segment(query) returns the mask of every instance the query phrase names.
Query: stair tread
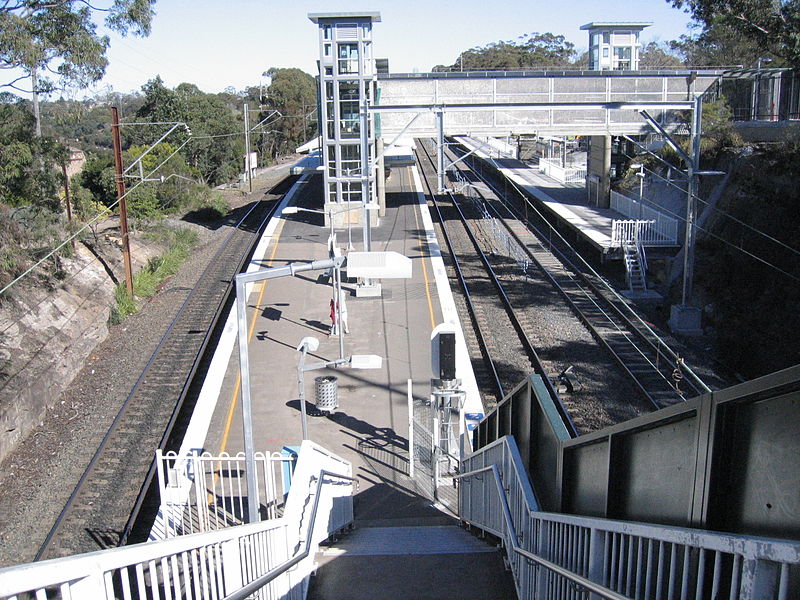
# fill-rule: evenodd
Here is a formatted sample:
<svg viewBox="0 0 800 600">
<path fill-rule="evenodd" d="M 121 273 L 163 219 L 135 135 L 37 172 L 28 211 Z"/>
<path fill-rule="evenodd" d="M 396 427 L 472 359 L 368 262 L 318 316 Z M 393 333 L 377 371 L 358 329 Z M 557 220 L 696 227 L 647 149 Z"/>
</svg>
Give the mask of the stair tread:
<svg viewBox="0 0 800 600">
<path fill-rule="evenodd" d="M 351 556 L 446 554 L 470 554 L 496 551 L 493 547 L 483 542 L 457 526 L 437 526 L 369 527 L 357 529 L 352 533 L 321 551 L 326 555 L 335 555 L 344 554 Z"/>
</svg>

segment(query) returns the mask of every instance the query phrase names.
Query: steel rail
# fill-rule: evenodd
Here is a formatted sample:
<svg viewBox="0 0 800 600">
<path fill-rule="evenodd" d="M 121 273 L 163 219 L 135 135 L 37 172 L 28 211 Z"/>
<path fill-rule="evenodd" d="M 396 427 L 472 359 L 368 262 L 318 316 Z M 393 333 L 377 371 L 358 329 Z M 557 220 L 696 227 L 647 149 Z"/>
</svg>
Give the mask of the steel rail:
<svg viewBox="0 0 800 600">
<path fill-rule="evenodd" d="M 217 327 L 221 316 L 233 293 L 233 285 L 229 285 L 214 312 L 210 327 L 206 330 L 197 355 L 181 391 L 174 409 L 157 449 L 164 450 L 169 442 L 187 396 L 189 392 L 200 364 Z M 119 545 L 125 545 L 139 515 L 148 490 L 156 473 L 157 465 L 154 459 L 142 485 L 132 512 L 122 532 Z M 209 268 L 216 263 L 226 248 L 225 247 L 236 231 L 230 233 L 224 245 L 217 251 L 201 277 L 205 275 Z M 240 273 L 255 249 L 255 245 L 251 245 L 248 251 L 243 254 L 236 267 L 235 272 Z M 276 202 L 268 211 L 256 228 L 257 232 L 261 231 L 265 225 L 274 215 L 278 205 Z M 176 316 L 168 331 L 172 329 L 195 292 L 194 289 Z M 237 225 L 237 229 L 256 208 L 256 203 Z"/>
<path fill-rule="evenodd" d="M 53 541 L 70 513 L 75 507 L 76 501 L 91 477 L 111 439 L 123 422 L 136 394 L 145 380 L 160 353 L 166 346 L 176 325 L 198 293 L 198 287 L 195 287 L 184 302 L 162 337 L 126 399 L 120 408 L 67 501 L 35 556 L 34 560 L 40 560 L 51 547 Z M 195 359 L 184 384 L 180 395 L 169 421 L 169 429 L 173 427 L 194 375 L 200 358 L 210 338 L 211 332 L 216 326 L 221 306 L 217 306 L 214 319 L 205 334 L 202 350 Z M 236 234 L 253 213 L 262 206 L 263 200 L 254 204 L 239 220 L 202 274 L 200 278 L 216 266 L 216 262 L 226 250 Z M 140 487 L 135 506 L 136 511 L 140 510 L 143 499 L 143 490 L 146 491 L 147 487 Z M 276 208 L 272 207 L 267 217 L 261 220 L 258 227 L 260 229 Z M 162 445 L 172 431 L 166 430 L 161 437 Z M 252 252 L 253 244 L 249 244 L 243 260 Z M 125 535 L 129 535 L 130 516 L 126 525 Z M 152 478 L 153 461 L 147 473 Z"/>
<path fill-rule="evenodd" d="M 444 225 L 444 221 L 438 204 L 434 202 L 434 207 L 439 218 L 439 222 L 456 271 L 459 283 L 462 290 L 469 314 L 473 324 L 478 343 L 489 367 L 496 390 L 498 402 L 505 396 L 504 389 L 491 354 L 487 341 L 479 324 L 475 307 L 459 262 L 449 235 Z M 428 188 L 430 197 L 435 198 L 435 192 L 423 168 L 423 180 Z M 420 159 L 420 150 L 416 149 L 417 160 L 422 167 L 423 163 Z M 432 163 L 432 157 L 425 151 L 424 156 Z"/>
<path fill-rule="evenodd" d="M 505 196 L 494 183 L 473 168 L 472 171 L 477 178 L 489 186 L 505 208 L 518 220 L 524 223 L 538 239 L 542 246 L 546 248 L 593 292 L 593 296 L 586 296 L 589 300 L 597 305 L 599 310 L 604 310 L 595 302 L 596 298 L 617 317 L 631 333 L 651 350 L 659 360 L 662 356 L 672 370 L 678 369 L 690 376 L 682 380 L 690 385 L 697 395 L 710 392 L 710 388 L 686 365 L 678 366 L 680 358 L 660 337 L 655 331 L 637 315 L 633 313 L 637 323 L 621 309 L 617 304 L 607 297 L 596 283 L 574 263 L 572 259 L 525 216 L 521 215 L 516 208 L 508 204 Z M 591 321 L 569 296 L 568 292 L 555 281 L 556 288 L 573 307 L 576 313 L 597 339 L 607 347 L 615 358 L 654 405 L 658 408 L 664 407 L 651 397 L 650 392 L 629 369 L 623 358 L 617 355 Z M 522 243 L 517 234 L 506 225 L 508 230 L 549 278 L 554 281 L 552 274 L 533 255 L 527 245 Z M 561 235 L 556 232 L 559 238 L 567 247 L 596 277 L 600 277 Z M 499 219 L 505 221 L 494 206 L 489 207 Z M 554 229 L 537 209 L 538 216 Z M 518 190 L 523 200 L 527 202 L 527 198 Z M 611 290 L 618 299 L 617 291 Z M 656 364 L 653 369 L 659 370 Z M 661 376 L 665 378 L 662 371 Z"/>
<path fill-rule="evenodd" d="M 464 228 L 475 250 L 499 295 L 510 321 L 520 340 L 533 367 L 535 372 L 541 375 L 544 384 L 561 417 L 562 421 L 569 431 L 572 437 L 577 436 L 577 430 L 571 417 L 561 401 L 559 396 L 532 342 L 525 332 L 520 320 L 503 286 L 476 238 L 453 194 L 448 191 L 453 206 L 457 212 Z M 454 262 L 458 260 L 455 253 L 451 250 Z M 445 221 L 441 220 L 442 229 L 446 230 Z M 434 204 L 438 208 L 438 201 L 432 196 Z M 432 159 L 425 149 L 428 159 L 432 161 Z M 467 285 L 465 280 L 463 286 Z"/>
</svg>

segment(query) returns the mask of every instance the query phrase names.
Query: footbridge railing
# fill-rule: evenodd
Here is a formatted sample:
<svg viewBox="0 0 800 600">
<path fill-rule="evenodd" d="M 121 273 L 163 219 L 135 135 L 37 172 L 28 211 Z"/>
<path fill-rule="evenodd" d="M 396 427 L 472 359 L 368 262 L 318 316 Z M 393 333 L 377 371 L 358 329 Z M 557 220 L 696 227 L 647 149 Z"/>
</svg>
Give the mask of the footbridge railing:
<svg viewBox="0 0 800 600">
<path fill-rule="evenodd" d="M 539 512 L 513 437 L 507 436 L 485 447 L 462 462 L 459 492 L 460 518 L 467 523 L 499 537 L 505 546 L 513 571 L 519 598 L 577 599 L 600 598 L 617 600 L 644 599 L 668 599 L 790 600 L 800 584 L 800 542 L 735 535 L 684 528 Z"/>
<path fill-rule="evenodd" d="M 87 598 L 132 600 L 136 598 L 181 598 L 233 600 L 247 597 L 260 590 L 262 599 L 303 599 L 306 595 L 314 554 L 319 542 L 350 525 L 353 520 L 352 495 L 355 483 L 350 464 L 309 441 L 303 441 L 282 518 L 92 553 L 0 569 L 0 599 L 44 598 L 55 599 Z"/>
</svg>

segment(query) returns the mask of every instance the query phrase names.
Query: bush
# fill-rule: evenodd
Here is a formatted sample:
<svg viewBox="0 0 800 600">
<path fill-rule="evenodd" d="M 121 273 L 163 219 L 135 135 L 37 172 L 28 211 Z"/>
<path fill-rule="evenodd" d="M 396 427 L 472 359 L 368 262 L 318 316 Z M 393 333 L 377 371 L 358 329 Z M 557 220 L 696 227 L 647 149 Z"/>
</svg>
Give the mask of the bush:
<svg viewBox="0 0 800 600">
<path fill-rule="evenodd" d="M 191 249 L 197 244 L 198 236 L 194 231 L 184 228 L 172 229 L 164 227 L 155 229 L 145 234 L 148 238 L 168 245 L 168 250 L 159 257 L 152 258 L 144 268 L 134 276 L 133 283 L 134 297 L 129 296 L 124 283 L 117 286 L 115 293 L 115 305 L 112 309 L 110 321 L 113 325 L 121 322 L 128 316 L 138 311 L 138 305 L 136 299 L 144 300 L 154 296 L 163 282 L 170 276 L 177 272 L 181 265 L 188 256 Z"/>
</svg>

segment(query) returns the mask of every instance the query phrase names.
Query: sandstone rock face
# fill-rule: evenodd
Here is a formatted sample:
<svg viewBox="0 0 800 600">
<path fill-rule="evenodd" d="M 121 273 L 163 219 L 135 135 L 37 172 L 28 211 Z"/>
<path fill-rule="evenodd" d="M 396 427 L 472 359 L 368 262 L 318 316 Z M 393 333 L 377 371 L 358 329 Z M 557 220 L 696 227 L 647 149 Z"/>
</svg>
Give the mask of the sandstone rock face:
<svg viewBox="0 0 800 600">
<path fill-rule="evenodd" d="M 96 346 L 106 338 L 111 307 L 114 302 L 115 283 L 110 273 L 120 282 L 123 278 L 120 252 L 117 245 L 102 237 L 93 244 L 94 254 L 81 244 L 77 244 L 75 257 L 59 259 L 66 277 L 49 285 L 27 282 L 14 291 L 11 298 L 0 306 L 0 462 L 43 419 L 48 408 L 53 405 L 81 368 Z M 159 254 L 162 248 L 132 240 L 132 255 L 136 258 L 133 270 L 138 270 L 150 258 Z"/>
</svg>

